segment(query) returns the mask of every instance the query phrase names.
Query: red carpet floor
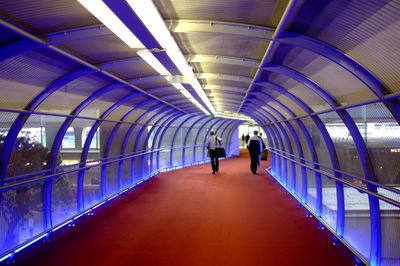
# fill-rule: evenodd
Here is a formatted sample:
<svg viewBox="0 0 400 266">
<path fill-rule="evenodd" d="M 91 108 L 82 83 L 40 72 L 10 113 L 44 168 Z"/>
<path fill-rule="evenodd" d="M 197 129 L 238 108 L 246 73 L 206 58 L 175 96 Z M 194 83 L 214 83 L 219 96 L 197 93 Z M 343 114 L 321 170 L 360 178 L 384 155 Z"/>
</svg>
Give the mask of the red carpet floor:
<svg viewBox="0 0 400 266">
<path fill-rule="evenodd" d="M 32 248 L 16 257 L 16 265 L 171 265 L 176 266 L 205 265 L 210 266 L 251 265 L 353 265 L 353 255 L 343 246 L 332 246 L 332 237 L 327 230 L 317 230 L 315 219 L 307 218 L 305 210 L 297 205 L 272 179 L 261 172 L 257 175 L 250 174 L 248 157 L 243 156 L 220 161 L 220 173 L 212 176 L 209 164 L 187 168 L 162 174 L 115 200 L 107 206 L 96 211 L 93 216 L 87 216 L 77 223 L 75 227 L 65 229 L 46 242 Z M 265 168 L 267 162 L 263 162 Z"/>
</svg>

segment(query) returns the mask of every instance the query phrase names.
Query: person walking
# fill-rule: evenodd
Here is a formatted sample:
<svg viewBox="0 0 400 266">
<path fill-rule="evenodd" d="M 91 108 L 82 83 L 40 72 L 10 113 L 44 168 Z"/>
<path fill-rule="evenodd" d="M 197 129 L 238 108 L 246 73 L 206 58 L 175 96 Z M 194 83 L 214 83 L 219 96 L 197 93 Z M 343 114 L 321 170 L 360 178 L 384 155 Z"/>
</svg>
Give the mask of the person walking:
<svg viewBox="0 0 400 266">
<path fill-rule="evenodd" d="M 250 136 L 248 132 L 247 135 L 245 137 L 245 145 L 248 145 L 248 140 L 249 142 Z"/>
<path fill-rule="evenodd" d="M 255 174 L 256 174 L 257 170 L 257 167 L 259 159 L 259 155 L 261 154 L 262 150 L 262 142 L 259 136 L 258 135 L 258 131 L 254 131 L 254 135 L 250 138 L 247 144 L 247 147 L 249 151 L 251 160 L 250 167 L 252 173 Z"/>
<path fill-rule="evenodd" d="M 245 142 L 245 134 L 242 134 L 241 139 L 242 141 L 241 146 L 244 147 L 245 147 L 246 143 Z"/>
<path fill-rule="evenodd" d="M 222 147 L 221 139 L 217 136 L 216 136 L 214 131 L 212 131 L 211 130 L 210 135 L 207 139 L 206 146 L 209 152 L 209 155 L 211 160 L 212 174 L 214 174 L 219 171 L 219 162 L 218 157 L 216 153 L 216 148 L 218 148 Z"/>
</svg>

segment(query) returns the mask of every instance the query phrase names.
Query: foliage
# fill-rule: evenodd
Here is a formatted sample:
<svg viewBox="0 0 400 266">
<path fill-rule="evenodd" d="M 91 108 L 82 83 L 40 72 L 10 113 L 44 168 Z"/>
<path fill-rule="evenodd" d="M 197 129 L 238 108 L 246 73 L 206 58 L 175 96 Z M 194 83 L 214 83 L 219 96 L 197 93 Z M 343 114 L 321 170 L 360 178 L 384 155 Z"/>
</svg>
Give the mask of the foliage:
<svg viewBox="0 0 400 266">
<path fill-rule="evenodd" d="M 13 245 L 18 242 L 18 228 L 21 224 L 33 219 L 35 215 L 39 214 L 39 220 L 43 207 L 42 201 L 43 187 L 44 182 L 39 182 L 0 192 L 0 222 L 5 224 L 1 227 L 7 229 L 0 238 L 0 243 L 3 247 Z M 30 173 L 39 172 L 46 169 L 49 161 L 50 155 L 49 150 L 40 143 L 26 136 L 22 136 L 17 138 L 15 142 L 7 170 L 7 177 L 12 177 Z M 53 204 L 60 205 L 64 205 L 71 199 L 71 185 L 65 176 L 60 176 L 54 180 L 52 192 L 57 193 L 59 202 L 53 202 Z M 5 135 L 0 135 L 0 152 L 2 151 L 5 138 Z M 57 159 L 57 166 L 61 164 L 62 160 L 59 156 Z"/>
</svg>

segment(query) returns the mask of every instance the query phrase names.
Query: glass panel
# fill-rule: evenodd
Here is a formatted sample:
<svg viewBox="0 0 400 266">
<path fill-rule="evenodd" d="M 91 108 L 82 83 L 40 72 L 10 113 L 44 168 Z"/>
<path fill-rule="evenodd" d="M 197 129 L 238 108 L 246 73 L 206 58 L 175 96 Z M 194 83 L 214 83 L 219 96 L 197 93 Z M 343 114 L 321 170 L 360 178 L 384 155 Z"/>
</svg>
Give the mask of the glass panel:
<svg viewBox="0 0 400 266">
<path fill-rule="evenodd" d="M 344 239 L 363 255 L 363 257 L 369 260 L 370 252 L 371 234 L 370 227 L 370 211 L 368 198 L 368 194 L 362 194 L 357 190 L 351 187 L 345 186 L 344 188 L 345 210 L 345 218 Z"/>
<path fill-rule="evenodd" d="M 400 208 L 394 206 L 380 200 L 381 218 L 382 246 L 381 261 L 380 265 L 385 266 L 391 266 L 400 265 L 400 245 L 399 241 L 400 237 Z"/>
<path fill-rule="evenodd" d="M 64 120 L 64 118 L 54 116 L 36 115 L 31 115 L 24 125 L 24 126 L 19 133 L 11 155 L 7 170 L 7 176 L 9 177 L 21 175 L 28 173 L 34 173 L 45 169 L 46 167 L 49 156 L 49 151 L 57 134 L 59 127 Z"/>
<path fill-rule="evenodd" d="M 185 164 L 191 164 L 193 161 L 193 147 L 186 147 L 185 150 Z"/>
<path fill-rule="evenodd" d="M 362 135 L 372 161 L 375 171 L 377 177 L 377 181 L 381 183 L 399 187 L 400 183 L 400 127 L 388 109 L 381 103 L 379 103 L 350 109 L 348 110 L 355 122 Z"/>
<path fill-rule="evenodd" d="M 182 165 L 183 161 L 182 163 L 182 158 L 183 148 L 176 148 L 172 151 L 173 153 L 173 159 L 172 166 L 175 166 Z"/>
<path fill-rule="evenodd" d="M 316 200 L 317 194 L 315 178 L 315 172 L 309 169 L 307 169 L 307 197 L 306 202 L 309 207 L 314 211 L 316 210 Z"/>
<path fill-rule="evenodd" d="M 98 149 L 100 148 L 100 144 L 99 140 L 100 136 L 99 129 L 97 129 L 96 132 L 93 137 L 91 141 L 90 148 L 91 149 Z M 82 133 L 82 144 L 84 144 L 89 133 L 91 129 L 91 127 L 84 127 Z"/>
<path fill-rule="evenodd" d="M 361 164 L 357 150 L 352 137 L 349 131 L 337 114 L 333 112 L 325 114 L 319 116 L 325 125 L 328 132 L 331 137 L 335 147 L 338 157 L 341 169 L 341 170 L 361 177 L 364 176 Z"/>
<path fill-rule="evenodd" d="M 170 165 L 170 154 L 171 150 L 167 149 L 167 150 L 159 152 L 159 165 L 160 169 L 168 168 Z M 154 171 L 158 170 L 159 169 L 154 169 Z"/>
<path fill-rule="evenodd" d="M 296 168 L 297 166 L 296 177 L 296 184 L 295 193 L 300 199 L 302 195 L 302 172 L 301 167 L 297 165 Z"/>
<path fill-rule="evenodd" d="M 303 118 L 305 119 L 301 119 L 301 120 L 307 129 L 311 137 L 318 156 L 319 163 L 323 165 L 332 166 L 331 163 L 326 145 L 326 143 L 319 129 L 316 125 L 311 118 Z"/>
<path fill-rule="evenodd" d="M 43 219 L 43 181 L 12 189 L 0 191 L 0 254 L 11 248 L 30 239 L 44 230 Z"/>
<path fill-rule="evenodd" d="M 123 123 L 118 124 L 116 123 L 112 125 L 110 123 L 109 128 L 109 132 L 107 135 L 107 137 L 101 136 L 102 139 L 105 138 L 107 139 L 103 141 L 108 144 L 110 143 L 110 147 L 109 156 L 112 157 L 118 156 L 122 153 L 122 149 L 125 149 L 125 154 L 133 151 L 127 149 L 127 146 L 122 147 L 128 130 L 130 128 L 131 124 Z M 110 139 L 112 131 L 116 135 L 114 135 L 113 139 Z M 131 136 L 127 136 L 128 138 Z"/>
<path fill-rule="evenodd" d="M 69 128 L 73 128 L 74 138 L 74 148 L 66 149 L 61 149 L 60 153 L 60 157 L 62 161 L 61 164 L 64 165 L 79 164 L 82 150 L 82 138 L 83 128 L 91 127 L 95 121 L 91 120 L 83 119 L 75 119 L 72 123 Z M 88 160 L 98 159 L 98 152 L 96 153 L 93 149 L 88 155 Z"/>
<path fill-rule="evenodd" d="M 62 148 L 65 149 L 74 149 L 75 147 L 75 134 L 74 129 L 73 127 L 69 127 L 66 132 L 63 138 L 62 143 Z"/>
<path fill-rule="evenodd" d="M 131 158 L 130 158 L 123 160 L 123 164 L 122 167 L 123 167 L 122 172 L 122 188 L 126 188 L 132 185 L 133 185 L 133 181 L 134 179 L 132 176 L 132 170 L 131 165 L 132 167 L 132 162 Z"/>
<path fill-rule="evenodd" d="M 113 162 L 115 163 L 108 164 L 106 170 L 107 168 L 106 175 L 106 189 L 107 197 L 111 196 L 118 192 L 119 187 L 118 186 L 119 165 L 119 162 Z"/>
<path fill-rule="evenodd" d="M 287 188 L 291 188 L 292 186 L 292 162 L 290 161 L 288 161 L 287 164 L 288 173 L 286 181 L 286 186 Z"/>
<path fill-rule="evenodd" d="M 101 201 L 102 201 L 100 182 L 101 178 L 101 167 L 93 167 L 85 171 L 84 182 L 84 203 L 85 209 L 87 209 L 92 206 Z"/>
<path fill-rule="evenodd" d="M 77 171 L 72 173 L 64 174 L 58 177 L 53 179 L 52 190 L 52 217 L 53 225 L 56 225 L 64 221 L 72 216 L 77 213 Z"/>
<path fill-rule="evenodd" d="M 321 176 L 322 186 L 322 212 L 321 216 L 324 221 L 333 229 L 336 230 L 337 210 L 337 200 L 336 183 L 335 181 L 330 179 L 325 176 Z"/>
</svg>

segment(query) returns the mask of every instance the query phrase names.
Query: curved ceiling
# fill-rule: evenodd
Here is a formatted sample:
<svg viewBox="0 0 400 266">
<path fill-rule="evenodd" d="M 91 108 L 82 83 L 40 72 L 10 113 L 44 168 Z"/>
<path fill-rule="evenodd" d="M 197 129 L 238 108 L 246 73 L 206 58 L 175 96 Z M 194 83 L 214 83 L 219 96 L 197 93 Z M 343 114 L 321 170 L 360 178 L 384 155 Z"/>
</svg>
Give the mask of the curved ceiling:
<svg viewBox="0 0 400 266">
<path fill-rule="evenodd" d="M 87 97 L 97 88 L 113 82 L 121 82 L 132 89 L 176 108 L 185 113 L 214 112 L 207 105 L 208 100 L 217 113 L 246 113 L 252 117 L 252 107 L 265 103 L 274 105 L 276 101 L 290 108 L 297 116 L 306 114 L 285 96 L 287 91 L 299 98 L 314 112 L 381 99 L 399 91 L 399 51 L 391 48 L 400 41 L 399 9 L 397 1 L 277 1 L 189 1 L 157 0 L 153 2 L 165 24 L 207 96 L 203 98 L 187 80 L 176 80 L 177 76 L 184 75 L 164 52 L 155 53 L 157 58 L 167 69 L 175 82 L 180 82 L 189 94 L 182 94 L 173 83 L 162 76 L 138 54 L 139 48 L 131 48 L 127 45 L 77 1 L 17 1 L 5 0 L 0 2 L 2 58 L 0 64 L 2 84 L 12 84 L 18 90 L 3 103 L 5 107 L 23 108 L 52 80 L 67 78 L 82 66 L 93 70 L 73 78 L 63 87 L 62 92 L 69 92 L 66 109 L 80 97 Z M 113 1 L 103 0 L 105 4 L 127 25 L 132 20 L 135 13 L 124 0 Z M 162 47 L 142 24 L 142 32 L 133 32 L 147 49 Z M 59 104 L 48 98 L 42 108 L 47 109 Z M 118 98 L 113 94 L 102 99 L 111 102 Z M 277 104 L 275 109 L 284 115 L 287 111 Z M 388 108 L 398 121 L 396 110 L 388 104 Z M 273 98 L 266 100 L 262 91 Z M 59 97 L 62 91 L 57 91 L 54 97 Z M 254 98 L 262 101 L 254 105 Z M 272 87 L 278 86 L 281 90 Z"/>
</svg>

